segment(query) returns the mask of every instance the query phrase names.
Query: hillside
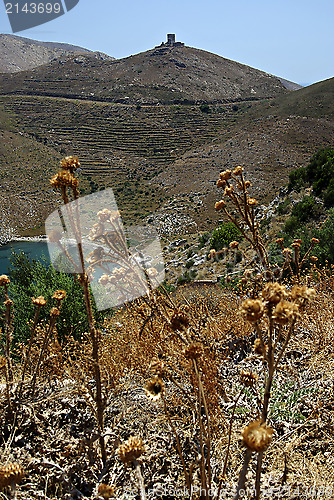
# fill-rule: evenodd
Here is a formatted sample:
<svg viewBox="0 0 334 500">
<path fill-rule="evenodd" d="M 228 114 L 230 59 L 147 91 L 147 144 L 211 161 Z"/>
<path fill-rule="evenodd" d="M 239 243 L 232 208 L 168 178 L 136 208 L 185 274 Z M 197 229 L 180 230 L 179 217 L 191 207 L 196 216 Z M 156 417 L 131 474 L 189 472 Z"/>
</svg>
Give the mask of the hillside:
<svg viewBox="0 0 334 500">
<path fill-rule="evenodd" d="M 276 97 L 270 104 L 270 108 L 269 110 L 271 114 L 277 114 L 281 116 L 295 115 L 300 116 L 305 116 L 315 118 L 320 118 L 330 120 L 334 120 L 334 77 L 301 89 L 289 95 L 284 96 L 284 98 Z"/>
<path fill-rule="evenodd" d="M 213 208 L 218 193 L 215 184 L 218 172 L 223 168 L 232 168 L 238 164 L 244 165 L 254 181 L 255 194 L 261 202 L 269 201 L 286 182 L 291 169 L 305 164 L 317 149 L 334 145 L 333 99 L 333 80 L 328 80 L 304 89 L 289 91 L 274 77 L 198 49 L 164 46 L 118 61 L 99 61 L 85 55 L 64 58 L 29 72 L 22 72 L 12 76 L 2 75 L 1 100 L 3 134 L 11 133 L 2 154 L 1 172 L 6 172 L 11 165 L 11 175 L 3 174 L 2 188 L 8 195 L 15 184 L 17 199 L 11 203 L 12 222 L 20 206 L 20 196 L 24 195 L 33 200 L 36 195 L 36 181 L 44 186 L 40 194 L 40 206 L 26 225 L 28 231 L 42 231 L 41 221 L 56 205 L 55 198 L 50 199 L 47 176 L 39 173 L 49 171 L 54 157 L 54 172 L 57 167 L 57 158 L 70 154 L 77 154 L 81 161 L 80 183 L 83 195 L 107 187 L 113 188 L 122 213 L 130 224 L 144 219 L 157 227 L 161 234 L 171 236 L 177 232 L 191 232 L 209 229 L 217 224 L 218 217 Z M 37 152 L 34 161 L 40 166 L 31 169 L 31 182 L 23 183 L 26 167 L 32 164 L 31 151 Z M 22 142 L 20 161 L 11 157 L 14 138 L 17 143 Z M 243 88 L 257 89 L 258 96 L 243 94 L 236 83 L 239 77 Z M 201 104 L 203 97 L 219 98 L 225 96 L 220 102 Z M 22 141 L 29 141 L 29 155 Z M 177 86 L 179 98 L 172 102 Z M 158 96 L 164 102 L 157 105 Z"/>
<path fill-rule="evenodd" d="M 181 47 L 168 46 L 157 48 L 119 60 L 98 60 L 84 54 L 54 61 L 31 72 L 23 72 L 13 75 L 0 75 L 1 92 L 101 100 L 131 104 L 169 104 L 177 102 L 224 102 L 262 99 L 284 94 L 288 92 L 284 84 L 276 77 L 250 67 L 202 50 L 185 46 Z"/>
<path fill-rule="evenodd" d="M 46 64 L 55 59 L 59 59 L 72 54 L 88 54 L 94 57 L 107 58 L 114 59 L 109 56 L 99 53 L 95 53 L 86 49 L 81 47 L 63 43 L 51 42 L 42 42 L 14 35 L 0 34 L 0 73 L 14 73 L 26 70 L 30 70 L 36 67 Z"/>
</svg>

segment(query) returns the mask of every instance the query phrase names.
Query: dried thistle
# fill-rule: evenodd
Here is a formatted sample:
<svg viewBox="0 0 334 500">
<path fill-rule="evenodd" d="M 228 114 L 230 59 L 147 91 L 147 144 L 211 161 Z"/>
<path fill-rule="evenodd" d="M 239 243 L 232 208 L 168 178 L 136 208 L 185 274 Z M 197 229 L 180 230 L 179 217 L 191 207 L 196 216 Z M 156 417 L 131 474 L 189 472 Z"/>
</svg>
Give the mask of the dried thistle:
<svg viewBox="0 0 334 500">
<path fill-rule="evenodd" d="M 145 388 L 145 392 L 148 398 L 154 401 L 156 401 L 160 399 L 165 390 L 165 388 L 163 380 L 158 376 L 156 376 L 156 377 L 152 379 L 146 384 Z"/>
<path fill-rule="evenodd" d="M 264 305 L 262 301 L 258 299 L 247 299 L 241 304 L 240 311 L 243 316 L 244 316 L 247 321 L 254 322 L 258 321 L 263 316 L 264 310 Z"/>
<path fill-rule="evenodd" d="M 276 306 L 273 312 L 272 318 L 281 325 L 285 325 L 293 322 L 298 318 L 299 314 L 299 309 L 297 305 L 285 300 L 281 300 Z"/>
<path fill-rule="evenodd" d="M 271 442 L 272 441 L 273 429 L 269 426 L 262 420 L 257 420 L 252 422 L 246 426 L 242 433 L 243 442 L 248 449 L 252 451 L 261 452 L 265 451 Z"/>
<path fill-rule="evenodd" d="M 34 304 L 40 307 L 46 305 L 46 301 L 43 296 L 39 296 L 36 298 L 32 297 L 32 300 L 33 304 Z"/>
<path fill-rule="evenodd" d="M 263 300 L 264 300 L 271 304 L 276 304 L 287 297 L 287 292 L 284 286 L 277 283 L 267 283 L 264 287 L 262 291 L 262 296 Z"/>
<path fill-rule="evenodd" d="M 138 459 L 145 451 L 145 447 L 143 442 L 141 438 L 135 437 L 133 436 L 119 446 L 118 452 L 120 459 L 125 465 L 129 465 Z"/>
<path fill-rule="evenodd" d="M 188 327 L 190 322 L 188 315 L 186 314 L 182 311 L 175 311 L 170 321 L 170 326 L 174 331 L 181 330 Z"/>
<path fill-rule="evenodd" d="M 294 286 L 291 290 L 290 295 L 291 299 L 299 306 L 302 307 L 308 302 L 314 299 L 316 293 L 315 289 L 311 288 L 309 288 L 306 286 Z"/>
<path fill-rule="evenodd" d="M 112 497 L 113 496 L 115 496 L 115 491 L 114 487 L 112 487 L 106 484 L 102 483 L 101 483 L 98 488 L 98 495 L 102 497 L 105 500 L 106 500 Z"/>
<path fill-rule="evenodd" d="M 202 344 L 198 343 L 192 343 L 185 349 L 184 350 L 184 354 L 187 359 L 198 359 L 202 356 L 204 352 Z"/>
<path fill-rule="evenodd" d="M 0 286 L 8 286 L 10 284 L 10 280 L 8 276 L 6 275 L 1 275 L 0 278 Z"/>
<path fill-rule="evenodd" d="M 59 301 L 63 300 L 66 296 L 66 291 L 62 290 L 58 290 L 56 291 L 55 291 L 52 297 L 53 298 L 57 300 L 58 301 Z"/>
<path fill-rule="evenodd" d="M 24 472 L 22 467 L 17 463 L 10 463 L 0 468 L 0 489 L 3 489 L 9 486 L 14 487 L 22 480 L 24 476 Z"/>
<path fill-rule="evenodd" d="M 240 380 L 242 384 L 246 387 L 253 387 L 256 383 L 258 380 L 258 376 L 255 374 L 251 372 L 247 371 L 241 371 L 240 376 Z"/>
<path fill-rule="evenodd" d="M 73 172 L 75 170 L 80 167 L 80 163 L 77 157 L 78 156 L 68 156 L 66 157 L 60 161 L 61 167 L 65 170 L 70 170 L 70 172 Z"/>
</svg>

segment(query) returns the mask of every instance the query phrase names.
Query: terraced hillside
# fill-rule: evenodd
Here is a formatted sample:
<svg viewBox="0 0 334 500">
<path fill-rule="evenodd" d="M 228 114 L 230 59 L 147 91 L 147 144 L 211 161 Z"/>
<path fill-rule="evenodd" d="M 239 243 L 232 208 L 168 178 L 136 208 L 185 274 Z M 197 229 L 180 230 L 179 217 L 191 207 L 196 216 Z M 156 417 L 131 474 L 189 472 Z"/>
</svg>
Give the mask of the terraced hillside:
<svg viewBox="0 0 334 500">
<path fill-rule="evenodd" d="M 137 106 L 80 101 L 68 99 L 22 96 L 3 96 L 0 101 L 4 109 L 3 123 L 9 120 L 13 131 L 20 140 L 24 139 L 32 146 L 37 144 L 37 150 L 43 148 L 57 152 L 56 157 L 72 154 L 78 154 L 82 165 L 81 179 L 82 195 L 108 187 L 113 187 L 120 208 L 129 222 L 134 222 L 159 208 L 169 197 L 169 190 L 164 186 L 164 182 L 155 182 L 156 177 L 186 152 L 199 145 L 211 142 L 236 121 L 236 114 L 231 105 L 222 106 L 204 111 L 198 106 Z M 19 163 L 12 173 L 14 179 L 19 180 L 22 174 Z M 49 211 L 55 206 L 56 198 L 51 194 L 53 201 L 49 207 Z M 5 167 L 12 160 L 8 158 L 1 164 Z M 45 191 L 42 197 L 50 199 L 50 195 Z M 17 208 L 12 204 L 14 213 Z M 45 160 L 41 157 L 42 166 Z M 29 183 L 24 187 L 28 189 Z"/>
<path fill-rule="evenodd" d="M 144 165 L 149 168 L 159 169 L 172 162 L 190 148 L 210 141 L 223 131 L 236 120 L 236 114 L 230 105 L 203 112 L 199 106 L 141 106 L 121 105 L 53 98 L 6 96 L 1 99 L 7 112 L 15 117 L 17 125 L 21 131 L 50 146 L 58 148 L 65 154 L 79 152 L 85 166 L 84 175 L 99 175 L 102 181 L 105 176 L 110 177 L 121 169 L 120 157 L 127 156 L 141 160 L 134 168 Z"/>
</svg>

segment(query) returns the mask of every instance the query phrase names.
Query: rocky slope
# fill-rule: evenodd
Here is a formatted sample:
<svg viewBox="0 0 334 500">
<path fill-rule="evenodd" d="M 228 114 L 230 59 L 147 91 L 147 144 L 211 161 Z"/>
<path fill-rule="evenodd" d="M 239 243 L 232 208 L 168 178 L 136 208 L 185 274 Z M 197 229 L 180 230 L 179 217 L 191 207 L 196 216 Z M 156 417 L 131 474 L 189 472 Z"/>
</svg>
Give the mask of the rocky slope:
<svg viewBox="0 0 334 500">
<path fill-rule="evenodd" d="M 262 99 L 285 94 L 289 92 L 279 78 L 250 67 L 202 50 L 185 46 L 180 47 L 166 46 L 149 50 L 145 52 L 115 61 L 95 59 L 86 54 L 54 61 L 31 72 L 25 72 L 10 76 L 2 75 L 0 82 L 2 93 L 14 92 L 27 94 L 72 97 L 135 104 L 168 104 L 178 102 L 225 102 Z"/>
<path fill-rule="evenodd" d="M 0 72 L 7 73 L 14 73 L 26 70 L 30 70 L 36 67 L 49 63 L 50 61 L 74 54 L 88 54 L 103 59 L 114 59 L 102 53 L 93 52 L 81 47 L 63 43 L 49 42 L 41 42 L 34 40 L 13 35 L 4 34 L 0 34 Z"/>
</svg>

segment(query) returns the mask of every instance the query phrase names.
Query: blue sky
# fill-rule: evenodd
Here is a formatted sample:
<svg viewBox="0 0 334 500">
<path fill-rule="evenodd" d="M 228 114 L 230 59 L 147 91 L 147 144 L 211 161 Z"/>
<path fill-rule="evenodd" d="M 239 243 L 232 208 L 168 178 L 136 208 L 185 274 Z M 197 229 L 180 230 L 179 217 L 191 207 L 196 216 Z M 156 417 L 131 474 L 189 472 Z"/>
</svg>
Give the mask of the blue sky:
<svg viewBox="0 0 334 500">
<path fill-rule="evenodd" d="M 301 84 L 310 84 L 334 76 L 334 31 L 333 27 L 334 11 L 334 0 L 208 0 L 204 1 L 190 0 L 80 0 L 77 6 L 65 15 L 38 27 L 17 33 L 17 35 L 44 41 L 55 41 L 69 43 L 104 52 L 117 58 L 125 57 L 151 48 L 165 40 L 167 33 L 176 33 L 176 38 L 188 45 L 209 51 Z M 3 2 L 0 6 L 0 33 L 12 33 Z"/>
</svg>

